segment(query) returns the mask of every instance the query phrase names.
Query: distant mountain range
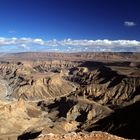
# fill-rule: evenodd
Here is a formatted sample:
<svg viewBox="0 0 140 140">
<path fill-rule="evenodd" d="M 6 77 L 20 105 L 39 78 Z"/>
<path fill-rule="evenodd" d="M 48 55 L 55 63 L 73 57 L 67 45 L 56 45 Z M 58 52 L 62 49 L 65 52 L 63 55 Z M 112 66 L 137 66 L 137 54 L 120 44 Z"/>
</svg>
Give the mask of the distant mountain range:
<svg viewBox="0 0 140 140">
<path fill-rule="evenodd" d="M 119 53 L 113 52 L 88 52 L 70 53 L 64 53 L 46 52 L 22 52 L 18 53 L 0 53 L 0 59 L 11 60 L 43 60 L 55 60 L 53 59 L 62 60 L 75 60 L 79 61 L 87 60 L 106 61 L 110 61 L 108 60 L 115 61 L 139 61 L 140 59 L 140 53 L 128 52 L 117 52 Z"/>
</svg>

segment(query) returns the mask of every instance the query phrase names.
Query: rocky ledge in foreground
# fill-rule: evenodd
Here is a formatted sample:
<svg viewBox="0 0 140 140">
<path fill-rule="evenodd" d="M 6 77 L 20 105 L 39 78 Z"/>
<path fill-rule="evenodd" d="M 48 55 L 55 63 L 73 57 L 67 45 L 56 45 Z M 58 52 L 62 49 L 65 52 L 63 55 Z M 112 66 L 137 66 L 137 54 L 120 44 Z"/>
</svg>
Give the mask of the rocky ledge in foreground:
<svg viewBox="0 0 140 140">
<path fill-rule="evenodd" d="M 72 133 L 74 132 L 63 135 L 57 135 L 50 133 L 50 134 L 38 136 L 39 137 L 35 139 L 37 140 L 126 140 L 126 139 L 119 137 L 103 132 L 99 132 L 85 133 L 80 132 L 82 133 Z"/>
</svg>

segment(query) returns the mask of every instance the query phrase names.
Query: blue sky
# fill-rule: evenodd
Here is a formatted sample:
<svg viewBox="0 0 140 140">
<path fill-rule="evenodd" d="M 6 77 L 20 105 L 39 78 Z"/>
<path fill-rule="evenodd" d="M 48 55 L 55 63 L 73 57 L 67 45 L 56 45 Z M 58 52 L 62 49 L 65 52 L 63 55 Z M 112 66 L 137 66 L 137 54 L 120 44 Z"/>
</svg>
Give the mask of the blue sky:
<svg viewBox="0 0 140 140">
<path fill-rule="evenodd" d="M 140 9 L 140 0 L 0 0 L 0 42 L 1 52 L 8 52 L 31 51 L 60 51 L 64 52 L 87 51 L 140 51 L 140 15 L 139 17 Z M 35 41 L 37 40 L 40 41 L 40 42 Z"/>
</svg>

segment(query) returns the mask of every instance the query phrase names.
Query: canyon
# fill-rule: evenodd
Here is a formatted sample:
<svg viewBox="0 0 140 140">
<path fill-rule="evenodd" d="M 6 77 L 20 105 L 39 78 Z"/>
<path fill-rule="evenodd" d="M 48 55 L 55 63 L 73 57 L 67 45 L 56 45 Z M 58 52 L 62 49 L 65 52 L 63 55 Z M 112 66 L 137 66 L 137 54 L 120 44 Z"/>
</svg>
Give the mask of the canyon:
<svg viewBox="0 0 140 140">
<path fill-rule="evenodd" d="M 70 54 L 64 53 L 44 53 L 30 52 L 28 53 L 5 54 L 0 56 L 0 140 L 26 140 L 30 139 L 43 140 L 54 139 L 58 140 L 61 139 L 68 140 L 73 139 L 86 140 L 95 139 L 99 140 L 110 139 L 114 140 L 133 139 L 140 139 L 140 120 L 139 122 L 140 114 L 139 108 L 140 106 L 140 53 L 74 53 Z"/>
</svg>

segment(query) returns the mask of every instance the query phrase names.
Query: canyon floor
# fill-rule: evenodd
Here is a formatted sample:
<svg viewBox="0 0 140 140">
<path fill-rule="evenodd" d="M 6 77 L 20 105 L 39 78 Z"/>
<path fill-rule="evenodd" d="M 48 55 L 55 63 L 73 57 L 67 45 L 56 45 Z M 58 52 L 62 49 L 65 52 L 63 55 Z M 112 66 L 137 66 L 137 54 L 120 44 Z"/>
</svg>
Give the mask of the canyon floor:
<svg viewBox="0 0 140 140">
<path fill-rule="evenodd" d="M 0 140 L 27 140 L 31 139 L 40 140 L 110 140 L 140 139 L 140 53 L 74 53 L 70 54 L 58 53 L 36 53 L 30 52 L 28 53 L 0 54 Z"/>
</svg>

